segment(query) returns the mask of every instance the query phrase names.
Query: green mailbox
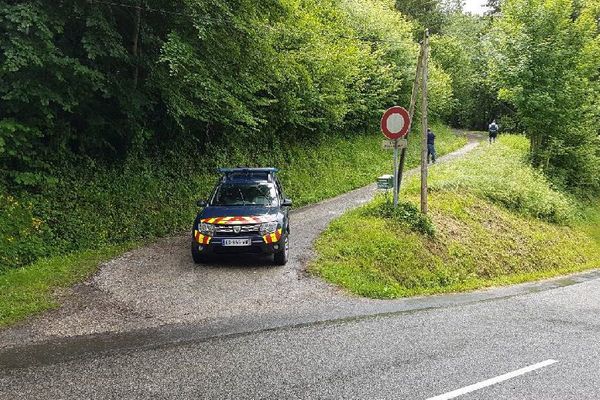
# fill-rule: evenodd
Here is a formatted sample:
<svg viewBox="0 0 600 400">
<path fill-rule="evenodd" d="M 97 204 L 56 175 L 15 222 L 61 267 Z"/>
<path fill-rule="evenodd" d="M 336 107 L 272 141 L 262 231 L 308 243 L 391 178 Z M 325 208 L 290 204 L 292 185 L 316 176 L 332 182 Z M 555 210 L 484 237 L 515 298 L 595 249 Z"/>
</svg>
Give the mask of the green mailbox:
<svg viewBox="0 0 600 400">
<path fill-rule="evenodd" d="M 383 175 L 378 178 L 377 183 L 377 188 L 380 189 L 385 190 L 392 189 L 394 185 L 393 182 L 393 175 Z"/>
</svg>

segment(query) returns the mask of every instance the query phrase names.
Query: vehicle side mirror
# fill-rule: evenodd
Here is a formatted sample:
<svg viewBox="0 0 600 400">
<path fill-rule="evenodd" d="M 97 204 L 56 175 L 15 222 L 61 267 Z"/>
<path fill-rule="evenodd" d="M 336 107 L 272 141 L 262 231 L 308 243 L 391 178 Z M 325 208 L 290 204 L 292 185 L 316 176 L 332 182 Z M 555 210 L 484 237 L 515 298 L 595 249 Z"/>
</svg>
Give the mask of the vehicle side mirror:
<svg viewBox="0 0 600 400">
<path fill-rule="evenodd" d="M 292 207 L 293 202 L 292 201 L 292 200 L 287 198 L 283 200 L 282 206 L 285 207 Z"/>
<path fill-rule="evenodd" d="M 197 204 L 198 207 L 203 208 L 207 206 L 207 201 L 203 200 L 198 200 L 196 204 Z"/>
</svg>

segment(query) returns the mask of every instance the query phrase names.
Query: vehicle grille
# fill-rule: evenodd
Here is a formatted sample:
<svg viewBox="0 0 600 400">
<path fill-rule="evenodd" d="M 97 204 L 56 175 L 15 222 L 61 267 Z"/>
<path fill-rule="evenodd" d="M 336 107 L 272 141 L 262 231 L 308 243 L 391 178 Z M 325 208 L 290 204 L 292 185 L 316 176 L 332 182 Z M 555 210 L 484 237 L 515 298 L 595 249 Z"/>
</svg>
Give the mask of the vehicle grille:
<svg viewBox="0 0 600 400">
<path fill-rule="evenodd" d="M 235 232 L 234 227 L 235 229 L 236 225 L 215 226 L 215 234 L 219 236 L 246 236 L 249 234 L 255 234 L 259 233 L 260 228 L 260 224 L 254 224 L 250 225 L 237 225 L 240 229 L 240 232 Z"/>
</svg>

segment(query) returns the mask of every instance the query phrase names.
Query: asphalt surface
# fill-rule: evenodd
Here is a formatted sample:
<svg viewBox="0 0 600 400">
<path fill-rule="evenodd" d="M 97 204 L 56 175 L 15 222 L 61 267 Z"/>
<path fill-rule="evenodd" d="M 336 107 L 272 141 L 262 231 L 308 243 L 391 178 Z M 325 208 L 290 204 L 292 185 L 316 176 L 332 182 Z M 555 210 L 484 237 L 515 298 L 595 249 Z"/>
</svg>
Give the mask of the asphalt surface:
<svg viewBox="0 0 600 400">
<path fill-rule="evenodd" d="M 15 369 L 7 368 L 0 372 L 0 398 L 5 399 L 263 399 L 425 399 L 451 391 L 549 359 L 558 361 L 552 365 L 460 397 L 467 399 L 596 399 L 600 397 L 600 320 L 600 280 L 594 279 L 582 283 L 512 297 L 441 308 L 267 330 L 128 351 L 84 356 L 68 361 Z"/>
<path fill-rule="evenodd" d="M 574 398 L 600 398 L 599 342 L 600 272 L 595 271 L 566 278 L 464 294 L 385 301 L 358 299 L 305 274 L 306 264 L 313 258 L 312 242 L 331 220 L 347 210 L 370 200 L 376 188 L 371 186 L 295 212 L 292 217 L 292 251 L 290 263 L 285 268 L 271 266 L 268 260 L 252 259 L 241 263 L 229 258 L 212 265 L 197 267 L 189 260 L 187 235 L 163 240 L 107 263 L 93 279 L 69 292 L 64 308 L 0 333 L 0 399 L 141 399 L 152 398 L 311 399 L 315 398 L 426 399 L 547 360 L 556 360 L 556 363 L 465 395 L 460 398 Z M 463 149 L 446 157 L 444 161 L 460 156 L 478 145 L 473 142 Z"/>
</svg>

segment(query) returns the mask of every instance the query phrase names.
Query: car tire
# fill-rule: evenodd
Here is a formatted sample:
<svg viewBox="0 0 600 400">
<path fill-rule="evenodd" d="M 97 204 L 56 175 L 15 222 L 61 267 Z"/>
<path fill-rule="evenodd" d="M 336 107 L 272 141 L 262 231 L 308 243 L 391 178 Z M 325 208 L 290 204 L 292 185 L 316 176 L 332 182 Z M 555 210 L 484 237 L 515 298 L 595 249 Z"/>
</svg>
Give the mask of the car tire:
<svg viewBox="0 0 600 400">
<path fill-rule="evenodd" d="M 282 250 L 275 253 L 274 256 L 274 261 L 276 265 L 283 266 L 287 264 L 289 257 L 289 239 L 287 234 L 284 239 L 284 243 L 283 248 Z"/>
<path fill-rule="evenodd" d="M 195 264 L 200 264 L 205 263 L 207 259 L 205 255 L 200 253 L 198 249 L 198 244 L 193 241 L 192 240 L 191 246 L 191 250 L 192 258 Z"/>
</svg>

